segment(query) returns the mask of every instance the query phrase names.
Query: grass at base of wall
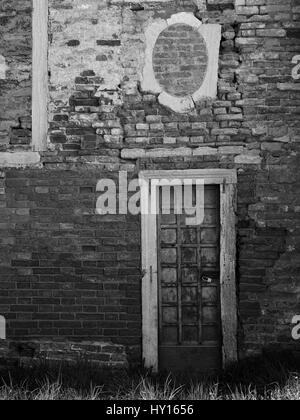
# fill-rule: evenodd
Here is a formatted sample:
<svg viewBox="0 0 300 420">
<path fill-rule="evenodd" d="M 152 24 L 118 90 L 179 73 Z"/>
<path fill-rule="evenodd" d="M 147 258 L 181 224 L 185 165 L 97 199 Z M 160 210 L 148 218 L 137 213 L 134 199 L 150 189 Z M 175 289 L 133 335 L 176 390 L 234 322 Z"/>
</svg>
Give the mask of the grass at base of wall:
<svg viewBox="0 0 300 420">
<path fill-rule="evenodd" d="M 300 360 L 291 354 L 284 351 L 284 353 L 268 353 L 261 356 L 245 360 L 238 365 L 233 366 L 218 376 L 209 378 L 193 379 L 189 378 L 160 375 L 155 376 L 146 371 L 118 371 L 100 370 L 86 362 L 80 361 L 75 366 L 66 364 L 55 365 L 44 362 L 32 367 L 15 366 L 10 368 L 4 368 L 0 373 L 0 400 L 257 400 L 261 399 L 278 400 L 300 400 Z"/>
</svg>

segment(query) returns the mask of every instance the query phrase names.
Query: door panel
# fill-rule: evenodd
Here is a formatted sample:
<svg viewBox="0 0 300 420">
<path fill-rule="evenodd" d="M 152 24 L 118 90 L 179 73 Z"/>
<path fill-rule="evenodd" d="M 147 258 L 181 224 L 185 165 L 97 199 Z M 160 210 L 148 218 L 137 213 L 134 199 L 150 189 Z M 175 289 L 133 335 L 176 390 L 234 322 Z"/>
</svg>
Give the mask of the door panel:
<svg viewBox="0 0 300 420">
<path fill-rule="evenodd" d="M 219 186 L 205 186 L 205 215 L 203 223 L 198 226 L 188 226 L 186 214 L 168 214 L 158 214 L 158 270 L 159 292 L 159 367 L 161 371 L 210 373 L 219 369 L 222 363 L 221 350 L 222 344 L 220 310 L 220 217 Z M 161 188 L 159 196 L 161 211 L 164 204 L 163 191 Z M 196 186 L 193 186 L 193 196 L 196 197 Z"/>
<path fill-rule="evenodd" d="M 162 346 L 160 349 L 160 368 L 169 372 L 179 373 L 180 372 L 192 376 L 196 374 L 209 374 L 215 372 L 220 366 L 220 357 L 219 350 L 214 346 L 186 346 L 182 345 L 177 347 L 171 346 Z"/>
</svg>

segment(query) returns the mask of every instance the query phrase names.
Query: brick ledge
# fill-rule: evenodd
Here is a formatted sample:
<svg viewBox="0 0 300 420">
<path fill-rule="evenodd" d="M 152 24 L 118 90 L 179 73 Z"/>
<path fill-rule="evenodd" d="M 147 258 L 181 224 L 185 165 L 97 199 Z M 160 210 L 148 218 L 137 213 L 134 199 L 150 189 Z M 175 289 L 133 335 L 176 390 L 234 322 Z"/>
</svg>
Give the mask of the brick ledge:
<svg viewBox="0 0 300 420">
<path fill-rule="evenodd" d="M 115 368 L 128 368 L 128 362 L 125 346 L 115 344 L 110 342 L 86 341 L 81 342 L 61 341 L 26 341 L 0 340 L 0 363 L 2 365 L 16 361 L 26 365 L 43 361 L 75 363 L 79 361 L 83 361 L 94 364 L 100 367 Z"/>
</svg>

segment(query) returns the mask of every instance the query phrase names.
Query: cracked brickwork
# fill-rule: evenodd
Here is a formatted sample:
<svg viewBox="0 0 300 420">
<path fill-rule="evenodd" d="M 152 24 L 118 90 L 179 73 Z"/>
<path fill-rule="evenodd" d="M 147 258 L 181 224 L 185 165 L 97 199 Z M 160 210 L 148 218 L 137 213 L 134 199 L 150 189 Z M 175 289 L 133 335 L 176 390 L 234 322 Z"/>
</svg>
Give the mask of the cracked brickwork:
<svg viewBox="0 0 300 420">
<path fill-rule="evenodd" d="M 142 2 L 134 5 L 125 1 L 85 0 L 49 0 L 50 23 L 49 78 L 50 95 L 49 112 L 49 149 L 41 155 L 41 168 L 3 169 L 0 173 L 0 313 L 7 318 L 7 332 L 9 340 L 56 340 L 108 342 L 125 347 L 130 361 L 139 362 L 141 353 L 141 302 L 140 219 L 134 216 L 95 216 L 97 180 L 109 177 L 116 178 L 119 170 L 127 170 L 133 177 L 142 169 L 160 169 L 225 168 L 238 170 L 238 225 L 237 244 L 238 302 L 240 327 L 239 352 L 241 356 L 269 348 L 298 348 L 299 344 L 291 339 L 291 318 L 300 312 L 300 253 L 300 167 L 299 82 L 292 78 L 293 57 L 299 54 L 299 24 L 300 6 L 298 0 L 230 0 Z M 182 11 L 194 13 L 203 22 L 222 26 L 217 99 L 199 102 L 191 113 L 177 114 L 158 104 L 157 96 L 140 89 L 145 56 L 145 27 L 155 19 L 165 19 Z M 18 130 L 28 129 L 19 118 L 15 113 L 12 126 Z M 12 139 L 19 136 L 12 131 L 4 142 L 10 148 Z M 4 5 L 22 3 L 1 1 L 2 12 Z M 7 85 L 8 81 L 0 81 L 0 88 Z"/>
</svg>

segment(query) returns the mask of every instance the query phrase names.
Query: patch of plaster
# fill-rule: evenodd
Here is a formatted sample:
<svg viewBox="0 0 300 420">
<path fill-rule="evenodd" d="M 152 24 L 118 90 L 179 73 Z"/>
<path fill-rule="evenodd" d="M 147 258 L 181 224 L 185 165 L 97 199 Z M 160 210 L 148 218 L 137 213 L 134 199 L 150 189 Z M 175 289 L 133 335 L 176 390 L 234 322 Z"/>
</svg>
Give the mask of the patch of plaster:
<svg viewBox="0 0 300 420">
<path fill-rule="evenodd" d="M 87 69 L 94 72 L 95 76 L 94 87 L 99 90 L 114 91 L 118 88 L 124 77 L 124 70 L 121 65 L 122 55 L 122 45 L 110 45 L 109 41 L 120 40 L 122 35 L 122 16 L 121 7 L 115 6 L 104 9 L 99 1 L 89 0 L 84 3 L 80 1 L 72 2 L 71 8 L 66 0 L 68 6 L 64 7 L 51 0 L 50 15 L 49 19 L 52 27 L 52 36 L 49 48 L 49 68 L 51 72 L 50 83 L 51 83 L 49 107 L 50 111 L 50 121 L 59 106 L 68 106 L 70 92 L 74 91 L 74 80 Z M 74 48 L 68 45 L 68 40 L 77 40 L 80 44 Z M 110 58 L 106 62 L 96 60 L 99 55 L 105 55 Z M 75 84 L 80 85 L 80 81 Z"/>
<path fill-rule="evenodd" d="M 167 21 L 168 26 L 170 26 L 176 24 L 184 24 L 188 25 L 192 27 L 196 30 L 200 29 L 202 25 L 202 22 L 196 18 L 195 17 L 192 13 L 182 12 L 171 16 Z"/>
<path fill-rule="evenodd" d="M 217 94 L 218 71 L 219 53 L 221 38 L 221 26 L 217 24 L 206 24 L 200 26 L 199 31 L 203 37 L 205 41 L 208 54 L 208 66 L 205 78 L 200 88 L 192 95 L 195 102 L 205 98 L 216 98 Z"/>
<path fill-rule="evenodd" d="M 195 107 L 195 105 L 193 100 L 191 96 L 187 96 L 182 98 L 176 97 L 171 95 L 166 92 L 162 92 L 158 99 L 161 105 L 165 106 L 165 107 L 169 108 L 178 113 L 184 113 L 192 111 Z"/>
</svg>

